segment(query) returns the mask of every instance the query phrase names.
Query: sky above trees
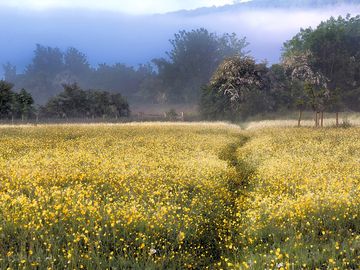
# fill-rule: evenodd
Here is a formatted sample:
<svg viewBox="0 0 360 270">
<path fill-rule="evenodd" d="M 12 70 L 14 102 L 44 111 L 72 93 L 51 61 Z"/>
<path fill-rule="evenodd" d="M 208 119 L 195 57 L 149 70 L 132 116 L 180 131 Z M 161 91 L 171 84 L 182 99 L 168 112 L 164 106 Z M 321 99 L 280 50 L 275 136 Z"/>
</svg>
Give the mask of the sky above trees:
<svg viewBox="0 0 360 270">
<path fill-rule="evenodd" d="M 265 59 L 272 63 L 278 62 L 283 43 L 288 40 L 302 28 L 315 27 L 323 20 L 327 20 L 331 16 L 346 16 L 347 12 L 353 15 L 360 14 L 360 5 L 345 5 L 336 7 L 293 9 L 259 8 L 239 10 L 230 6 L 224 9 L 208 8 L 205 13 L 198 11 L 156 15 L 142 14 L 148 12 L 163 12 L 181 8 L 192 8 L 203 5 L 224 4 L 229 1 L 239 2 L 239 0 L 100 0 L 0 0 L 0 18 L 1 32 L 6 42 L 0 43 L 0 78 L 4 75 L 1 65 L 10 62 L 17 67 L 17 72 L 22 72 L 31 61 L 36 44 L 60 48 L 64 50 L 69 47 L 76 47 L 87 55 L 91 66 L 96 66 L 101 63 L 114 64 L 118 62 L 133 66 L 150 61 L 155 58 L 165 57 L 170 45 L 168 41 L 180 30 L 190 30 L 203 27 L 212 32 L 223 33 L 235 33 L 240 37 L 246 36 L 249 43 L 249 49 L 254 57 L 260 61 Z M 140 12 L 136 15 L 122 14 L 131 10 Z M 138 11 L 135 5 L 140 5 Z M 332 0 L 318 0 L 331 2 Z"/>
<path fill-rule="evenodd" d="M 0 0 L 0 6 L 15 7 L 15 8 L 41 10 L 56 8 L 75 8 L 98 9 L 110 11 L 117 11 L 130 14 L 141 14 L 162 13 L 180 10 L 181 9 L 191 9 L 209 6 L 219 6 L 233 3 L 233 0 L 155 0 L 133 0 L 131 1 L 125 0 L 51 0 Z"/>
</svg>

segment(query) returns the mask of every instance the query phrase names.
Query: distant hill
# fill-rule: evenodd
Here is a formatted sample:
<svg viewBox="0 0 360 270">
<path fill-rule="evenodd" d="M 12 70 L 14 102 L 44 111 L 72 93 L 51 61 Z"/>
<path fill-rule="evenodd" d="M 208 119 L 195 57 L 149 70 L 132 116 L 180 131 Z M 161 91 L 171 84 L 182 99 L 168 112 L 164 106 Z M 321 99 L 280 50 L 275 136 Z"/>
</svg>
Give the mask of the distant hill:
<svg viewBox="0 0 360 270">
<path fill-rule="evenodd" d="M 258 8 L 319 8 L 333 5 L 352 4 L 360 4 L 360 0 L 290 0 L 292 1 L 286 0 L 254 0 L 249 2 L 243 3 L 238 3 L 234 5 L 241 6 L 246 6 Z"/>
<path fill-rule="evenodd" d="M 352 5 L 360 5 L 360 0 L 251 0 L 253 1 L 243 2 L 239 1 L 236 3 L 219 7 L 206 7 L 193 10 L 184 10 L 173 12 L 172 14 L 184 15 L 195 16 L 208 14 L 216 12 L 234 12 L 264 9 L 311 9 L 328 8 L 329 6 Z"/>
</svg>

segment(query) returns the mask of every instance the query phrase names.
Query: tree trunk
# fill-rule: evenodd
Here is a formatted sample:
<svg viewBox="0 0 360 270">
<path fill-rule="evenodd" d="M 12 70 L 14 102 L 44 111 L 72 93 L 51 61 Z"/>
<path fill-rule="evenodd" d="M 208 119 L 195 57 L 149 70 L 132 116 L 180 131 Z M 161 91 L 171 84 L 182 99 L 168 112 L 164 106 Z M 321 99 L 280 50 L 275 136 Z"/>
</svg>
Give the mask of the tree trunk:
<svg viewBox="0 0 360 270">
<path fill-rule="evenodd" d="M 322 110 L 321 115 L 321 127 L 323 127 L 324 117 L 324 113 Z"/>
<path fill-rule="evenodd" d="M 300 108 L 299 112 L 298 125 L 299 128 L 301 125 L 302 115 L 302 111 Z"/>
<path fill-rule="evenodd" d="M 340 126 L 339 125 L 339 112 L 336 112 L 336 127 Z"/>
<path fill-rule="evenodd" d="M 316 110 L 315 115 L 315 127 L 318 127 L 318 113 Z"/>
</svg>

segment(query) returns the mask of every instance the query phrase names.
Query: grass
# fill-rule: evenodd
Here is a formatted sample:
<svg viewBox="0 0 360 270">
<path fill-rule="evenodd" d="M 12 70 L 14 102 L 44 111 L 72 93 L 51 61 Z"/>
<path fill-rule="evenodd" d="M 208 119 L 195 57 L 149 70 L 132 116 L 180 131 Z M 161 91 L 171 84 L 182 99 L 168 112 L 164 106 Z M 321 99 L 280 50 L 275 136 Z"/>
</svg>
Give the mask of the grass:
<svg viewBox="0 0 360 270">
<path fill-rule="evenodd" d="M 360 153 L 359 128 L 307 128 L 283 127 L 285 122 L 274 122 L 268 125 L 248 125 L 246 130 L 226 123 L 149 123 L 16 126 L 2 126 L 0 138 L 0 269 L 311 269 L 358 269 L 360 260 L 360 175 L 359 158 Z"/>
<path fill-rule="evenodd" d="M 268 113 L 265 115 L 257 115 L 249 118 L 245 121 L 240 123 L 240 126 L 244 129 L 259 129 L 271 127 L 298 127 L 298 112 L 292 111 L 285 111 L 283 112 L 272 113 Z M 360 114 L 358 113 L 343 112 L 339 114 L 339 122 L 340 126 L 360 126 Z M 315 123 L 314 118 L 314 113 L 309 111 L 303 113 L 301 124 L 302 127 L 314 127 Z M 336 127 L 336 117 L 335 113 L 324 113 L 324 127 Z"/>
</svg>

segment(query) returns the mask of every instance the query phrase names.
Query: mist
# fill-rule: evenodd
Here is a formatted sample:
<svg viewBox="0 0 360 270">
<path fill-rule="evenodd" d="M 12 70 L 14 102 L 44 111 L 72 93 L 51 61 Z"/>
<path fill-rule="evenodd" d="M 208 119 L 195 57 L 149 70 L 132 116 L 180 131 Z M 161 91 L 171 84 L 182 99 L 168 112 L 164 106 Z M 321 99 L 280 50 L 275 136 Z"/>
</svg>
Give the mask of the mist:
<svg viewBox="0 0 360 270">
<path fill-rule="evenodd" d="M 150 61 L 154 58 L 165 57 L 165 52 L 170 49 L 169 39 L 180 30 L 188 30 L 203 27 L 212 32 L 225 33 L 235 32 L 239 37 L 246 36 L 250 44 L 248 48 L 257 61 L 266 60 L 270 63 L 278 63 L 283 43 L 297 33 L 301 28 L 314 27 L 331 16 L 344 16 L 349 13 L 355 15 L 360 13 L 360 5 L 344 5 L 322 9 L 253 9 L 236 11 L 212 8 L 204 12 L 182 12 L 152 15 L 129 15 L 117 12 L 87 10 L 81 9 L 55 9 L 43 11 L 33 11 L 9 8 L 3 8 L 0 12 L 0 22 L 2 29 L 3 41 L 0 45 L 0 63 L 10 62 L 18 68 L 19 73 L 31 62 L 36 43 L 37 44 L 65 49 L 69 47 L 75 47 L 86 54 L 91 65 L 95 66 L 100 63 L 113 64 L 119 62 L 133 66 Z"/>
</svg>

